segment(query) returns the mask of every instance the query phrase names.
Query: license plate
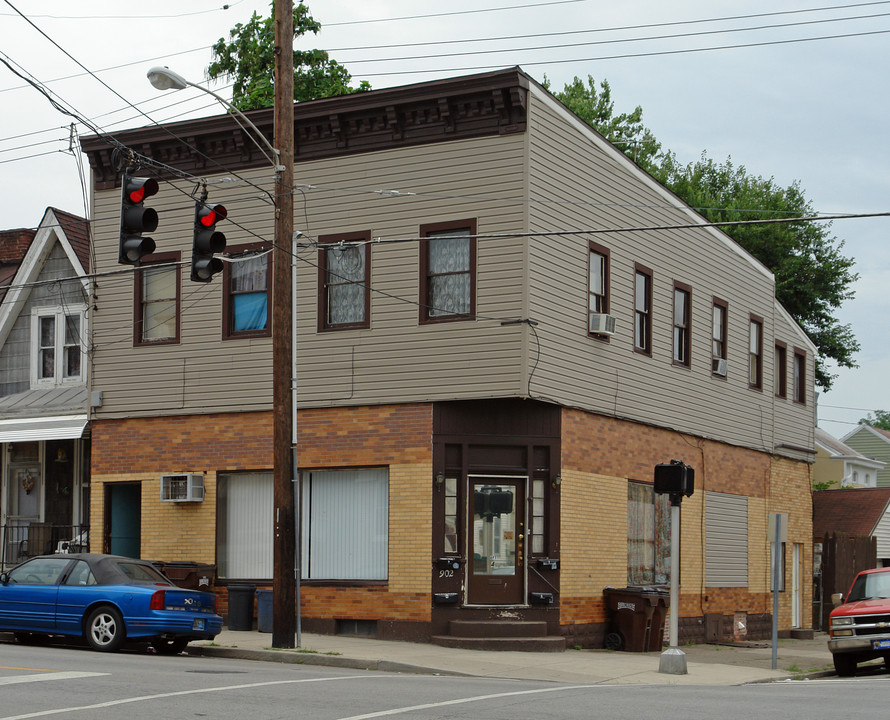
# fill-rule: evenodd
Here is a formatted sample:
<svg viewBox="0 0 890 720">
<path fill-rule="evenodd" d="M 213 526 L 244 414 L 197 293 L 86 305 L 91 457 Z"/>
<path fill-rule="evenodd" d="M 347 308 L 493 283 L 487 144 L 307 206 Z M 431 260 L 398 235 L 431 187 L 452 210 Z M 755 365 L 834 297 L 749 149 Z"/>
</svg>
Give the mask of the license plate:
<svg viewBox="0 0 890 720">
<path fill-rule="evenodd" d="M 193 622 L 193 630 L 204 630 L 205 626 L 205 619 L 195 619 Z"/>
<path fill-rule="evenodd" d="M 890 649 L 890 639 L 886 639 L 884 640 L 877 640 L 873 641 L 873 649 L 880 650 Z"/>
</svg>

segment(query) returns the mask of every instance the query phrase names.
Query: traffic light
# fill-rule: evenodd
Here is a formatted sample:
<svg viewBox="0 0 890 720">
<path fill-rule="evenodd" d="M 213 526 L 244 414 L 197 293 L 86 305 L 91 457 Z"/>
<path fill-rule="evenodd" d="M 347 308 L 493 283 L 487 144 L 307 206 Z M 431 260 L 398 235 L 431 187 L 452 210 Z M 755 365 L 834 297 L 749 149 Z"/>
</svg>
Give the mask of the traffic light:
<svg viewBox="0 0 890 720">
<path fill-rule="evenodd" d="M 195 209 L 195 219 L 190 280 L 200 282 L 209 282 L 215 274 L 219 273 L 223 268 L 223 261 L 213 255 L 224 250 L 226 246 L 226 239 L 224 234 L 215 230 L 216 223 L 227 218 L 227 211 L 223 205 L 208 205 L 201 201 L 197 201 Z"/>
<path fill-rule="evenodd" d="M 153 253 L 155 249 L 155 241 L 150 237 L 143 237 L 142 232 L 152 232 L 158 227 L 158 214 L 154 209 L 143 207 L 144 200 L 156 194 L 159 188 L 157 181 L 151 178 L 131 177 L 125 173 L 122 179 L 122 195 L 120 219 L 119 263 L 137 265 L 143 256 Z"/>
<path fill-rule="evenodd" d="M 667 494 L 678 497 L 684 495 L 688 497 L 694 493 L 694 469 L 681 461 L 673 460 L 669 464 L 662 463 L 655 466 L 654 477 L 654 492 L 660 494 Z"/>
</svg>

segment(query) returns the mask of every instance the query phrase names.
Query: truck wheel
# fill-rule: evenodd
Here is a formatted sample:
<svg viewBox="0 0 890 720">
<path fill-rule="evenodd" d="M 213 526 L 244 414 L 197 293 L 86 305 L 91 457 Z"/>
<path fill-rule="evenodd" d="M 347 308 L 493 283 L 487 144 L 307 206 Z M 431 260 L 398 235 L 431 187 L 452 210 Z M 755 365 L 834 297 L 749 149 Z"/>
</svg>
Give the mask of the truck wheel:
<svg viewBox="0 0 890 720">
<path fill-rule="evenodd" d="M 855 656 L 840 654 L 833 654 L 833 661 L 835 669 L 838 675 L 844 677 L 849 677 L 855 675 L 857 667 L 857 661 Z"/>
</svg>

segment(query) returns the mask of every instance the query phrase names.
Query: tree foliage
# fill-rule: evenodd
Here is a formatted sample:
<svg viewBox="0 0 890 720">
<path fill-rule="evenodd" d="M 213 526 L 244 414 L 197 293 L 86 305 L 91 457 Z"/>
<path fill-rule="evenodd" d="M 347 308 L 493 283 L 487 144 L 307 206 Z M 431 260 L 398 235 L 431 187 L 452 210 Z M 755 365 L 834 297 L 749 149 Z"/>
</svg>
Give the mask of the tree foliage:
<svg viewBox="0 0 890 720">
<path fill-rule="evenodd" d="M 878 429 L 890 431 L 890 411 L 880 410 L 876 410 L 874 414 L 869 413 L 867 417 L 859 420 L 859 424 L 864 424 Z"/>
<path fill-rule="evenodd" d="M 713 222 L 805 217 L 816 214 L 797 181 L 783 189 L 773 179 L 750 175 L 744 166 L 735 166 L 730 158 L 719 164 L 703 153 L 698 161 L 683 166 L 672 152 L 664 152 L 650 131 L 642 123 L 642 108 L 616 115 L 608 81 L 602 81 L 598 87 L 591 76 L 585 85 L 577 76 L 556 97 L 692 207 Z M 860 347 L 850 326 L 840 323 L 834 314 L 844 301 L 854 298 L 851 286 L 859 277 L 853 272 L 854 260 L 842 254 L 843 244 L 830 234 L 830 223 L 802 222 L 730 226 L 722 229 L 774 273 L 776 284 L 776 297 L 817 346 L 816 383 L 827 391 L 834 380 L 825 363 L 830 359 L 839 367 L 856 367 L 854 356 Z"/>
<path fill-rule="evenodd" d="M 246 24 L 239 23 L 229 32 L 229 41 L 221 37 L 211 48 L 213 60 L 205 72 L 210 80 L 222 78 L 233 80 L 233 104 L 242 111 L 272 106 L 274 102 L 274 75 L 275 59 L 274 36 L 274 13 L 265 18 L 255 12 Z M 294 98 L 301 101 L 347 94 L 368 90 L 371 86 L 364 80 L 356 87 L 351 87 L 352 77 L 345 67 L 329 57 L 328 53 L 322 50 L 300 50 L 294 49 Z M 294 7 L 294 39 L 299 38 L 310 32 L 316 35 L 322 26 L 311 15 L 307 5 L 301 3 Z"/>
<path fill-rule="evenodd" d="M 642 125 L 642 109 L 639 105 L 630 113 L 615 114 L 610 85 L 606 80 L 601 81 L 598 88 L 593 76 L 588 75 L 586 85 L 577 75 L 571 83 L 567 83 L 562 91 L 553 93 L 563 104 L 581 119 L 593 127 L 632 159 L 644 168 L 650 168 L 661 151 L 661 146 L 649 129 Z M 545 77 L 543 85 L 546 89 L 551 90 L 549 80 Z"/>
</svg>

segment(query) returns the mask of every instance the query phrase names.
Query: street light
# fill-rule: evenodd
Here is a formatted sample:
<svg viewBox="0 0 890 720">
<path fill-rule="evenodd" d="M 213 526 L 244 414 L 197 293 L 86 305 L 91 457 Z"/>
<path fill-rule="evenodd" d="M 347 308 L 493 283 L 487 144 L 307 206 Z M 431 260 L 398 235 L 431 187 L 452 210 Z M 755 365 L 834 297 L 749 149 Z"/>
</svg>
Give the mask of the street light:
<svg viewBox="0 0 890 720">
<path fill-rule="evenodd" d="M 177 73 L 164 66 L 155 66 L 148 71 L 147 76 L 152 86 L 159 90 L 166 90 L 170 89 L 181 90 L 187 87 L 194 87 L 212 96 L 226 108 L 236 114 L 236 123 L 240 117 L 254 132 L 250 137 L 273 167 L 277 173 L 284 169 L 280 162 L 280 151 L 271 145 L 266 138 L 249 118 L 241 111 L 231 103 L 209 89 L 197 84 L 190 82 Z M 256 140 L 257 136 L 272 154 L 271 158 Z"/>
<path fill-rule="evenodd" d="M 272 197 L 275 214 L 272 291 L 273 457 L 274 531 L 273 576 L 273 620 L 272 645 L 276 648 L 293 648 L 295 633 L 299 644 L 299 614 L 295 592 L 299 576 L 297 571 L 295 517 L 295 445 L 296 381 L 294 364 L 296 343 L 292 327 L 294 316 L 292 283 L 295 277 L 292 268 L 293 257 L 288 257 L 288 249 L 293 241 L 293 176 L 294 158 L 293 135 L 293 0 L 274 2 L 275 26 L 275 45 L 282 50 L 276 54 L 275 69 L 274 124 L 276 149 L 247 117 L 231 103 L 205 87 L 192 83 L 166 67 L 156 66 L 147 73 L 149 81 L 159 90 L 194 87 L 210 95 L 232 112 L 231 117 L 243 128 L 275 169 L 275 192 Z M 266 153 L 256 138 L 263 142 L 272 155 Z M 254 131 L 247 132 L 241 120 Z"/>
</svg>

